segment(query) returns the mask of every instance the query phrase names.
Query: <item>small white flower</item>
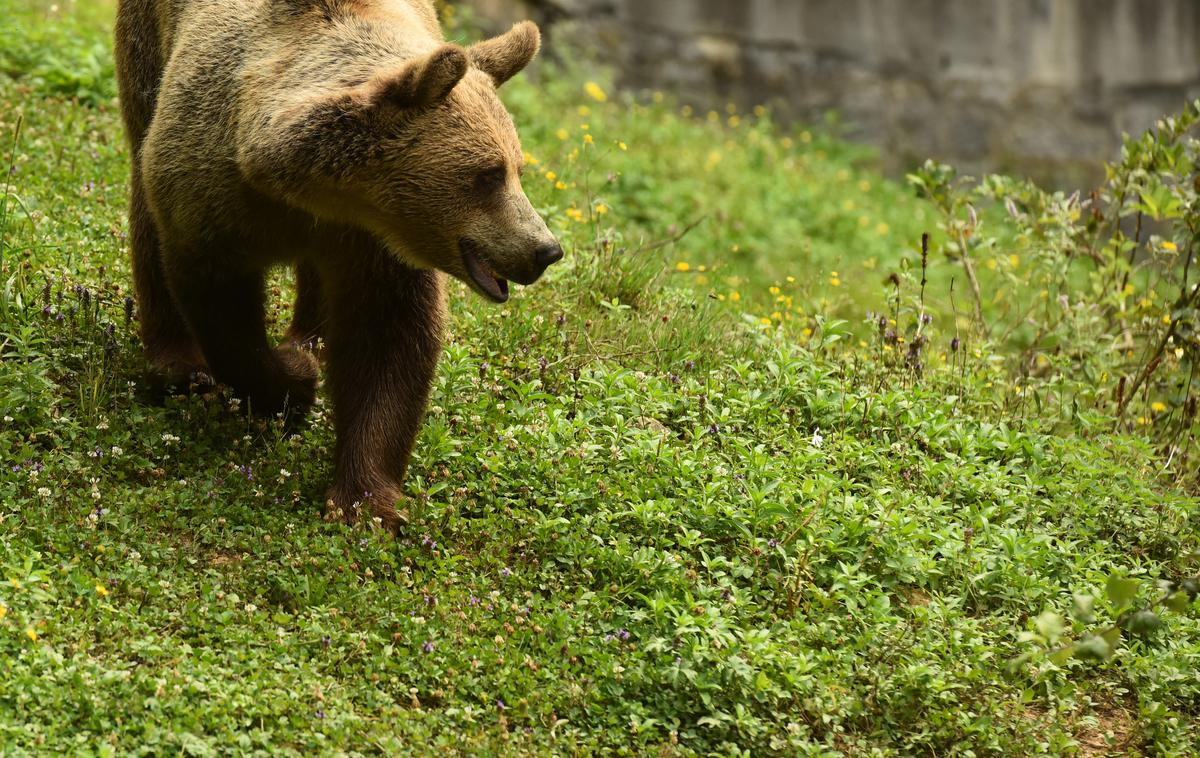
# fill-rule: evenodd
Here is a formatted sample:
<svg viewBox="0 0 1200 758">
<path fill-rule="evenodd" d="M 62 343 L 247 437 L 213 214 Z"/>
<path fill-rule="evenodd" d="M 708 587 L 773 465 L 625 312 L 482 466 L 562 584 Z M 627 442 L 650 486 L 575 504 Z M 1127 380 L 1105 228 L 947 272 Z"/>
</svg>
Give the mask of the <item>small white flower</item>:
<svg viewBox="0 0 1200 758">
<path fill-rule="evenodd" d="M 123 449 L 119 446 L 113 445 L 110 450 L 110 454 L 113 456 L 119 456 L 123 454 Z"/>
<path fill-rule="evenodd" d="M 811 444 L 814 448 L 821 448 L 823 444 L 824 440 L 823 436 L 820 432 L 819 428 L 814 430 L 812 437 Z"/>
<path fill-rule="evenodd" d="M 281 468 L 279 473 L 281 478 L 284 479 L 291 477 L 291 472 L 284 468 Z"/>
<path fill-rule="evenodd" d="M 44 498 L 48 498 L 52 494 L 50 489 L 46 487 L 38 487 L 37 493 L 40 497 Z"/>
</svg>

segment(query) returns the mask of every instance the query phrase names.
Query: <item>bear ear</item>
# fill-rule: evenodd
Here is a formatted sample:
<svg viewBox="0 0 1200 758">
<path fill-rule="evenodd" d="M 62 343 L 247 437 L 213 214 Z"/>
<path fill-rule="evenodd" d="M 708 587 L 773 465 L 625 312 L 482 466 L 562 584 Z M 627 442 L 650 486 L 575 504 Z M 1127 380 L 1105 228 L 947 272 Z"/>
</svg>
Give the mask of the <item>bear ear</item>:
<svg viewBox="0 0 1200 758">
<path fill-rule="evenodd" d="M 379 78 L 374 85 L 371 99 L 376 106 L 384 104 L 406 108 L 412 108 L 430 105 L 444 99 L 465 75 L 468 69 L 468 56 L 464 49 L 456 45 L 444 45 L 430 53 L 407 63 L 402 69 Z"/>
<path fill-rule="evenodd" d="M 469 48 L 470 61 L 477 68 L 491 76 L 497 88 L 527 66 L 536 55 L 540 47 L 540 32 L 534 22 L 526 21 L 517 24 L 508 32 L 499 36 L 476 44 Z"/>
</svg>

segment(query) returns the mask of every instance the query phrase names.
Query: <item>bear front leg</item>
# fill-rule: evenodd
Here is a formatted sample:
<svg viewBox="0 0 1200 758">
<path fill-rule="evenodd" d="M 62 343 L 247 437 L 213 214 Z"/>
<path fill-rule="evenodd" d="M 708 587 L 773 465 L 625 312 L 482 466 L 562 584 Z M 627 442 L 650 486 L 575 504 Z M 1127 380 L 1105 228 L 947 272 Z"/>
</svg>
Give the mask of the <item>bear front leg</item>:
<svg viewBox="0 0 1200 758">
<path fill-rule="evenodd" d="M 290 420 L 301 417 L 314 400 L 318 372 L 315 358 L 289 344 L 273 350 L 268 341 L 265 324 L 264 277 L 260 270 L 239 270 L 220 265 L 218 256 L 178 254 L 167 258 L 167 273 L 173 293 L 215 379 L 230 386 L 254 414 L 270 417 L 286 411 Z"/>
<path fill-rule="evenodd" d="M 202 385 L 211 384 L 203 357 L 170 291 L 163 265 L 161 243 L 146 197 L 140 166 L 135 161 L 132 169 L 129 213 L 131 258 L 141 337 L 146 356 L 166 384 L 185 389 L 192 381 Z"/>
<path fill-rule="evenodd" d="M 395 533 L 406 519 L 396 508 L 410 455 L 427 402 L 440 350 L 445 313 L 444 283 L 440 272 L 407 268 L 373 240 L 361 240 L 361 244 L 321 269 L 327 307 L 326 361 L 336 429 L 335 482 L 329 493 L 331 507 L 327 517 L 353 522 L 361 515 L 379 519 L 384 527 Z"/>
</svg>

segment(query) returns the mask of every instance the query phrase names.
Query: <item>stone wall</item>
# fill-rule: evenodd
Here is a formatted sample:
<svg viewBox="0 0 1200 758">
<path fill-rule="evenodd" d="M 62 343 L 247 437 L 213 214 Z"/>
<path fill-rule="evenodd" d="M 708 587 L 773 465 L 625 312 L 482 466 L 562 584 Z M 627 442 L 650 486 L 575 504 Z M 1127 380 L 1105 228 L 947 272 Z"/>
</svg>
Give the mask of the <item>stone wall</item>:
<svg viewBox="0 0 1200 758">
<path fill-rule="evenodd" d="M 548 26 L 549 38 L 583 43 L 616 66 L 625 87 L 665 89 L 699 108 L 768 103 L 786 117 L 813 122 L 832 110 L 842 115 L 846 136 L 878 145 L 888 167 L 899 171 L 928 156 L 951 161 L 970 170 L 988 169 L 1019 172 L 1058 185 L 1082 187 L 1097 177 L 1099 162 L 1115 156 L 1122 132 L 1138 132 L 1200 93 L 1200 0 L 467 0 L 499 23 L 530 16 Z"/>
</svg>

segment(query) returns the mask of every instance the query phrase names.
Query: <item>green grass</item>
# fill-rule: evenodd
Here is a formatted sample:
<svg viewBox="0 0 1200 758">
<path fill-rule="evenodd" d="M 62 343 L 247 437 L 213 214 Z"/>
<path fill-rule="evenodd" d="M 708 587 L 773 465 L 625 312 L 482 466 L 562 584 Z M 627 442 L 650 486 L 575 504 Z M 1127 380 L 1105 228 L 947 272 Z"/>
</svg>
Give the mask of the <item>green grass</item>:
<svg viewBox="0 0 1200 758">
<path fill-rule="evenodd" d="M 128 158 L 107 79 L 82 103 L 61 98 L 83 51 L 104 44 L 106 6 L 78 5 L 79 17 L 35 25 L 45 8 L 1 1 L 13 50 L 38 49 L 41 61 L 0 80 L 0 158 L 7 169 L 18 118 L 23 122 L 7 179 L 0 307 L 0 751 L 9 754 L 295 753 L 948 755 L 1196 754 L 1200 745 L 1200 625 L 1194 605 L 1147 639 L 1132 637 L 1107 661 L 1009 663 L 1037 646 L 1025 637 L 1045 611 L 1069 612 L 1074 594 L 1099 594 L 1113 571 L 1139 578 L 1148 601 L 1155 581 L 1196 575 L 1197 501 L 1163 473 L 1160 452 L 1137 436 L 1112 434 L 1102 411 L 1045 404 L 1011 392 L 1005 357 L 981 348 L 940 358 L 955 330 L 947 292 L 956 263 L 932 263 L 930 368 L 918 379 L 865 334 L 866 310 L 888 311 L 885 275 L 912 257 L 934 211 L 871 169 L 870 154 L 819 130 L 787 132 L 750 113 L 734 128 L 678 116 L 679 105 L 615 94 L 604 104 L 585 94 L 586 73 L 543 70 L 541 83 L 513 82 L 505 94 L 540 169 L 526 183 L 565 240 L 571 261 L 500 309 L 455 288 L 449 343 L 408 480 L 412 526 L 399 540 L 321 521 L 333 441 L 326 405 L 296 437 L 236 414 L 217 396 L 156 398 L 123 303 L 130 290 L 124 214 Z M 286 321 L 287 276 L 278 277 L 277 328 Z M 1112 621 L 1113 609 L 1098 601 L 1097 624 Z M 704 218 L 677 243 L 654 246 Z"/>
</svg>

